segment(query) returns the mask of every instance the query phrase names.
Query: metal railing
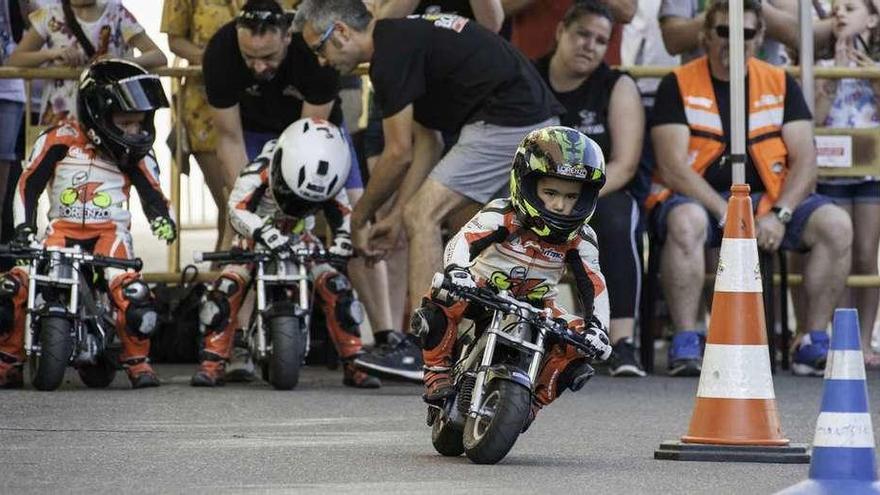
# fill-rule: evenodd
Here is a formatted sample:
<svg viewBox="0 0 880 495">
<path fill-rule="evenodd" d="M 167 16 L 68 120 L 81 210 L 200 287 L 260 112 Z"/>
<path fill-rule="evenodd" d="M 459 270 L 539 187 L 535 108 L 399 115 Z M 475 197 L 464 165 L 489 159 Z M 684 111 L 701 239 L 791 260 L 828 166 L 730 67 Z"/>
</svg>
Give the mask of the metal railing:
<svg viewBox="0 0 880 495">
<path fill-rule="evenodd" d="M 849 176 L 880 175 L 880 136 L 876 129 L 834 129 L 821 127 L 816 129 L 816 135 L 852 135 L 860 146 L 869 145 L 875 147 L 866 155 L 870 158 L 870 163 L 861 163 L 852 167 L 837 169 L 822 169 L 821 176 Z M 31 81 L 35 79 L 77 79 L 82 71 L 77 68 L 32 68 L 0 67 L 0 79 L 24 79 L 26 88 L 25 119 L 28 139 L 27 148 L 31 147 L 40 127 L 31 122 Z M 838 79 L 845 78 L 880 79 L 880 68 L 861 68 L 815 67 L 814 72 L 816 79 Z M 183 158 L 182 146 L 177 146 L 170 164 L 170 199 L 176 218 L 180 218 L 181 201 L 180 180 L 181 165 Z M 177 241 L 170 246 L 166 272 L 144 274 L 149 281 L 175 282 L 180 269 L 180 235 Z M 671 72 L 675 67 L 639 66 L 620 67 L 636 78 L 659 78 Z M 179 80 L 189 76 L 201 75 L 201 68 L 197 66 L 189 67 L 166 67 L 150 71 L 162 77 Z M 184 111 L 185 91 L 178 91 L 172 110 L 172 121 L 180 123 Z M 177 124 L 174 128 L 178 144 L 184 142 L 184 126 Z M 785 67 L 785 71 L 797 77 L 800 73 L 800 67 Z M 367 74 L 367 66 L 362 66 L 355 72 L 360 75 Z M 853 279 L 854 284 L 860 286 L 866 281 Z M 206 273 L 203 277 L 211 277 Z"/>
</svg>

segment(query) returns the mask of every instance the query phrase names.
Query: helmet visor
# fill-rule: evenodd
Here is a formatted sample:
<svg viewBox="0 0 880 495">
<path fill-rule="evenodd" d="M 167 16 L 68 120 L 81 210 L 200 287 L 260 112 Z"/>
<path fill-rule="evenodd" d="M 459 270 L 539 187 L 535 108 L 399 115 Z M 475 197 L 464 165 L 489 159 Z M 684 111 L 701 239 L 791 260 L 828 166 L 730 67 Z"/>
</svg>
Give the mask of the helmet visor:
<svg viewBox="0 0 880 495">
<path fill-rule="evenodd" d="M 164 90 L 158 77 L 154 75 L 138 75 L 119 80 L 111 86 L 113 91 L 116 95 L 116 99 L 120 106 L 120 110 L 124 112 L 146 112 L 169 106 Z"/>
</svg>

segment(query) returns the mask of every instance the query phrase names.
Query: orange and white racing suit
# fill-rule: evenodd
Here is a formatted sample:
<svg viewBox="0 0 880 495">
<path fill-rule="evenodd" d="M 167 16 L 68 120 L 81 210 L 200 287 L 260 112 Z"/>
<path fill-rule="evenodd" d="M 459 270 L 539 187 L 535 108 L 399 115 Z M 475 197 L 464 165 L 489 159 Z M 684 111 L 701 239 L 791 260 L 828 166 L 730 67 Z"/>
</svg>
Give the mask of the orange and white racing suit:
<svg viewBox="0 0 880 495">
<path fill-rule="evenodd" d="M 131 215 L 127 207 L 131 186 L 137 190 L 145 214 L 150 221 L 161 216 L 172 218 L 168 202 L 161 191 L 156 161 L 150 154 L 131 167 L 121 168 L 101 154 L 75 120 L 69 120 L 44 132 L 36 141 L 28 164 L 22 174 L 15 191 L 14 204 L 15 224 L 36 226 L 37 202 L 44 189 L 48 193 L 50 205 L 47 228 L 42 242 L 44 246 L 67 247 L 79 244 L 85 252 L 127 259 L 134 258 L 130 229 Z M 111 298 L 117 310 L 117 332 L 122 344 L 121 361 L 127 366 L 145 362 L 149 352 L 149 338 L 136 330 L 144 328 L 135 323 L 134 330 L 127 330 L 127 320 L 138 319 L 151 304 L 152 296 L 138 273 L 114 268 L 105 268 L 104 277 L 109 286 Z M 16 267 L 4 276 L 15 289 L 12 301 L 14 317 L 11 329 L 0 328 L 0 358 L 20 363 L 23 359 L 23 339 L 28 280 L 26 270 Z"/>
<path fill-rule="evenodd" d="M 269 183 L 270 165 L 277 140 L 270 140 L 264 147 L 259 155 L 243 169 L 235 183 L 228 202 L 228 208 L 231 224 L 238 234 L 234 244 L 245 249 L 263 249 L 262 245 L 255 245 L 253 240 L 258 230 L 267 225 L 274 226 L 293 243 L 314 244 L 322 242 L 312 232 L 315 222 L 313 215 L 300 216 L 282 211 L 273 197 Z M 362 320 L 362 309 L 356 300 L 349 279 L 326 262 L 312 264 L 308 267 L 327 321 L 328 333 L 342 359 L 349 360 L 362 351 L 359 326 Z M 229 309 L 212 313 L 210 322 L 202 320 L 203 329 L 206 334 L 203 361 L 226 361 L 230 358 L 238 316 L 251 276 L 251 267 L 247 265 L 227 265 L 207 295 L 207 299 L 222 300 L 217 306 Z M 350 244 L 350 220 L 351 208 L 346 191 L 342 189 L 334 198 L 323 202 L 320 206 L 336 241 L 346 240 Z"/>
<path fill-rule="evenodd" d="M 585 324 L 584 319 L 569 313 L 557 304 L 557 286 L 566 269 L 571 270 L 582 306 L 592 325 L 607 332 L 610 315 L 609 301 L 604 278 L 600 270 L 598 249 L 595 234 L 589 226 L 584 226 L 575 238 L 563 244 L 549 243 L 519 222 L 509 198 L 493 200 L 480 210 L 448 243 L 444 255 L 444 266 L 467 268 L 479 286 L 490 285 L 498 289 L 507 290 L 512 296 L 550 309 L 554 318 L 564 319 L 572 330 L 583 331 Z M 480 317 L 473 312 L 480 311 L 462 300 L 448 306 L 436 301 L 425 301 L 440 309 L 445 317 L 445 328 L 438 332 L 432 327 L 423 354 L 426 370 L 426 385 L 429 385 L 430 371 L 448 369 L 452 363 L 452 354 L 459 323 L 466 313 L 472 319 Z M 557 384 L 561 374 L 571 362 L 582 357 L 570 346 L 554 346 L 545 354 L 536 388 L 536 399 L 541 406 L 548 404 L 558 396 Z"/>
</svg>

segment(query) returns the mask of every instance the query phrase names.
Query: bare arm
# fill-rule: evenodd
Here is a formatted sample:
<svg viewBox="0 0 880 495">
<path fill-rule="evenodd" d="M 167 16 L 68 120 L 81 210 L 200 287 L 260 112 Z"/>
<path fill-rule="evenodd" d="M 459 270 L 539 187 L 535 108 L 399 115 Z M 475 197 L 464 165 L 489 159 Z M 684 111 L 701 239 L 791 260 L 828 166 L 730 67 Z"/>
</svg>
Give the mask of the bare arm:
<svg viewBox="0 0 880 495">
<path fill-rule="evenodd" d="M 660 25 L 663 41 L 667 51 L 672 55 L 677 55 L 693 51 L 699 48 L 699 33 L 702 28 L 704 20 L 704 14 L 702 13 L 693 18 L 687 18 L 675 16 L 669 16 L 663 17 L 660 21 Z"/>
<path fill-rule="evenodd" d="M 630 77 L 619 77 L 612 90 L 609 108 L 609 123 L 612 146 L 613 150 L 607 164 L 607 179 L 603 188 L 600 192 L 600 197 L 625 187 L 636 173 L 641 153 L 644 134 L 644 114 L 638 90 L 634 81 Z"/>
<path fill-rule="evenodd" d="M 401 111 L 383 120 L 383 128 L 385 144 L 382 152 L 378 158 L 363 194 L 354 208 L 351 220 L 352 229 L 360 229 L 392 195 L 401 183 L 413 159 L 413 147 L 412 143 L 413 129 L 413 120 L 412 105 L 408 105 Z"/>
<path fill-rule="evenodd" d="M 727 204 L 720 194 L 712 188 L 706 180 L 689 166 L 688 155 L 688 145 L 691 132 L 686 124 L 664 124 L 652 128 L 651 133 L 659 172 L 668 188 L 697 200 L 717 219 L 723 218 L 726 212 Z"/>
<path fill-rule="evenodd" d="M 430 172 L 438 162 L 442 154 L 443 148 L 443 141 L 439 132 L 424 127 L 416 122 L 413 122 L 413 131 L 414 141 L 412 162 L 397 193 L 394 207 L 395 213 L 402 213 L 402 208 L 415 193 L 424 182 Z"/>
<path fill-rule="evenodd" d="M 169 43 L 169 47 L 172 53 L 186 60 L 192 65 L 201 65 L 204 52 L 204 47 L 200 47 L 185 37 L 183 36 L 170 34 L 168 35 Z"/>
<path fill-rule="evenodd" d="M 413 13 L 419 4 L 419 0 L 384 0 L 379 3 L 376 13 L 376 19 L 391 18 L 401 18 L 409 15 Z"/>
<path fill-rule="evenodd" d="M 496 33 L 500 31 L 504 20 L 504 11 L 501 0 L 470 0 L 471 8 L 478 23 L 490 30 Z"/>
<path fill-rule="evenodd" d="M 217 154 L 222 164 L 222 173 L 224 177 L 224 184 L 230 185 L 234 183 L 239 172 L 248 162 L 240 117 L 239 105 L 237 104 L 231 107 L 222 109 L 212 107 L 215 127 L 217 132 Z"/>
<path fill-rule="evenodd" d="M 767 35 L 791 48 L 796 49 L 800 46 L 800 37 L 799 20 L 797 16 L 790 13 L 785 10 L 765 2 L 762 8 L 762 15 L 766 24 Z"/>
<path fill-rule="evenodd" d="M 534 0 L 502 0 L 502 4 L 503 10 L 505 15 L 509 17 L 514 15 L 520 12 L 534 3 Z"/>
<path fill-rule="evenodd" d="M 637 11 L 637 0 L 603 0 L 603 2 L 608 8 L 610 10 L 615 22 L 626 24 L 631 22 Z"/>
<path fill-rule="evenodd" d="M 789 172 L 784 183 L 777 205 L 787 207 L 793 210 L 814 190 L 817 176 L 816 154 L 813 142 L 812 123 L 808 120 L 798 120 L 785 123 L 782 128 L 782 138 L 788 151 Z"/>
<path fill-rule="evenodd" d="M 22 67 L 36 67 L 58 58 L 58 49 L 46 50 L 39 50 L 45 43 L 43 38 L 32 28 L 26 31 L 23 36 L 21 41 L 7 59 L 4 65 Z"/>
<path fill-rule="evenodd" d="M 144 31 L 131 38 L 130 44 L 140 51 L 141 55 L 137 57 L 132 58 L 132 61 L 146 68 L 158 67 L 167 65 L 167 59 L 164 54 L 147 34 Z"/>
<path fill-rule="evenodd" d="M 328 120 L 334 104 L 334 101 L 319 105 L 315 105 L 304 101 L 301 113 L 301 118 L 314 118 Z"/>
</svg>

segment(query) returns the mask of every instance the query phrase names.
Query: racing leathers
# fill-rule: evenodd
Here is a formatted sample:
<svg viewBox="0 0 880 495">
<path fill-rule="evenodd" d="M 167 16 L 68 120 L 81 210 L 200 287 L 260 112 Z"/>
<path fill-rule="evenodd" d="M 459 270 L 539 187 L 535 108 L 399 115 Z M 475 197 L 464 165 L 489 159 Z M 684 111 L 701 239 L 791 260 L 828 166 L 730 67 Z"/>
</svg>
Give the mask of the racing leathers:
<svg viewBox="0 0 880 495">
<path fill-rule="evenodd" d="M 362 307 L 355 297 L 349 280 L 341 270 L 352 253 L 349 222 L 351 209 L 346 190 L 342 189 L 335 197 L 320 204 L 334 237 L 333 245 L 327 250 L 330 262 L 311 263 L 308 270 L 326 318 L 328 334 L 344 364 L 346 385 L 363 386 L 365 382 L 379 383 L 353 367 L 351 360 L 361 352 L 360 325 L 363 319 Z M 242 248 L 270 249 L 276 251 L 312 246 L 321 242 L 312 232 L 315 221 L 311 212 L 304 215 L 281 210 L 272 195 L 270 184 L 270 161 L 273 157 L 276 139 L 267 143 L 257 157 L 243 169 L 235 183 L 228 202 L 230 221 L 237 234 L 234 244 Z M 227 265 L 203 300 L 200 317 L 205 343 L 200 369 L 193 378 L 193 385 L 212 386 L 222 383 L 225 364 L 230 358 L 238 316 L 251 276 L 251 267 L 247 265 Z"/>
<path fill-rule="evenodd" d="M 575 238 L 563 244 L 549 243 L 519 223 L 509 198 L 493 200 L 473 217 L 447 244 L 443 264 L 452 276 L 462 276 L 459 270 L 467 270 L 478 286 L 488 286 L 507 291 L 514 297 L 551 310 L 552 318 L 564 320 L 569 328 L 581 333 L 590 329 L 607 334 L 609 303 L 604 278 L 600 270 L 595 233 L 585 225 Z M 426 401 L 440 400 L 450 393 L 449 371 L 453 363 L 452 351 L 457 337 L 457 327 L 463 316 L 478 322 L 487 316 L 485 311 L 464 301 L 449 304 L 427 297 L 418 312 L 429 329 L 423 343 L 425 370 Z M 553 344 L 546 352 L 537 380 L 533 412 L 552 402 L 564 389 L 582 385 L 571 383 L 572 373 L 588 362 L 571 346 Z M 557 285 L 567 268 L 572 273 L 588 321 L 569 313 L 557 304 Z"/>
<path fill-rule="evenodd" d="M 48 185 L 49 206 L 48 223 L 42 245 L 54 247 L 81 246 L 84 251 L 106 256 L 130 259 L 134 257 L 130 227 L 131 215 L 127 207 L 132 185 L 137 191 L 145 214 L 150 222 L 159 221 L 174 226 L 172 212 L 159 184 L 158 167 L 153 156 L 148 155 L 135 164 L 119 167 L 98 150 L 76 120 L 68 120 L 46 131 L 36 140 L 29 162 L 21 176 L 14 194 L 14 218 L 18 228 L 27 226 L 35 231 L 38 199 Z M 135 387 L 159 384 L 147 360 L 149 352 L 149 335 L 154 329 L 156 317 L 152 294 L 137 272 L 106 267 L 104 274 L 116 312 L 116 327 L 122 346 L 121 361 Z M 2 277 L 14 309 L 11 328 L 0 328 L 0 362 L 19 369 L 23 360 L 23 342 L 28 279 L 26 269 L 16 267 Z M 0 367 L 0 382 L 4 381 Z"/>
</svg>

